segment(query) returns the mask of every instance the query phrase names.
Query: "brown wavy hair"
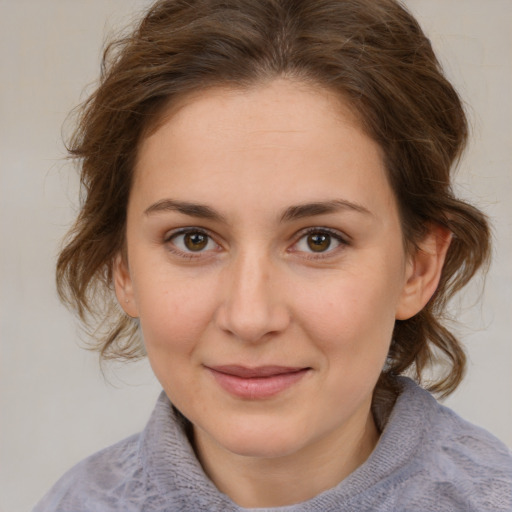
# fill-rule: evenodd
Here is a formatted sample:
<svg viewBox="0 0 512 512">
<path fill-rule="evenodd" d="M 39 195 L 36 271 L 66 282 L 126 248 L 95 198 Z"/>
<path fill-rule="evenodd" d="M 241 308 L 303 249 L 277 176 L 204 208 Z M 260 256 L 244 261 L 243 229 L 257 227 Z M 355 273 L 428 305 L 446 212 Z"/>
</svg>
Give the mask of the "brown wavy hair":
<svg viewBox="0 0 512 512">
<path fill-rule="evenodd" d="M 409 372 L 420 382 L 426 369 L 435 367 L 435 378 L 428 383 L 431 390 L 444 396 L 454 390 L 464 376 L 465 354 L 455 336 L 443 325 L 447 300 L 473 277 L 476 271 L 489 260 L 490 232 L 485 216 L 476 208 L 454 197 L 450 176 L 465 146 L 468 134 L 467 120 L 459 96 L 443 74 L 430 43 L 411 14 L 396 0 L 158 0 L 130 34 L 109 44 L 104 53 L 99 86 L 80 109 L 77 128 L 68 144 L 70 155 L 79 162 L 81 177 L 81 209 L 57 261 L 57 286 L 61 299 L 76 311 L 92 335 L 103 358 L 135 358 L 145 354 L 136 319 L 128 318 L 117 304 L 112 285 L 112 260 L 124 248 L 127 204 L 133 177 L 134 162 L 139 144 L 167 107 L 183 95 L 217 85 L 245 88 L 285 76 L 334 91 L 351 104 L 366 131 L 383 149 L 387 173 L 398 202 L 406 247 L 411 251 L 432 222 L 448 228 L 453 236 L 438 289 L 424 309 L 411 319 L 396 322 L 390 352 L 376 390 L 389 390 L 394 376 Z"/>
</svg>

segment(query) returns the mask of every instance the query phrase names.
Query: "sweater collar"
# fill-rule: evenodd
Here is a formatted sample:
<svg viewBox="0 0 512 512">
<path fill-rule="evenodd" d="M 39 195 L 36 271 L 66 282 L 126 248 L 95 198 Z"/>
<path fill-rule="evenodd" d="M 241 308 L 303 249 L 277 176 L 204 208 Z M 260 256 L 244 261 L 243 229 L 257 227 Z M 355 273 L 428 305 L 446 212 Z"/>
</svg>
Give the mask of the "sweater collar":
<svg viewBox="0 0 512 512">
<path fill-rule="evenodd" d="M 419 449 L 431 423 L 429 419 L 439 406 L 430 394 L 408 378 L 400 378 L 399 383 L 402 388 L 377 445 L 367 461 L 336 486 L 305 502 L 290 506 L 269 509 L 250 509 L 254 511 L 304 512 L 340 510 L 340 506 L 347 506 L 353 503 L 361 493 L 369 492 L 372 487 L 384 484 L 385 480 L 404 472 L 405 468 L 409 477 L 414 469 L 415 452 Z M 157 487 L 161 495 L 174 505 L 179 503 L 181 510 L 195 512 L 199 510 L 230 512 L 246 510 L 233 503 L 230 498 L 220 492 L 205 474 L 187 437 L 184 419 L 173 407 L 163 391 L 140 439 L 140 456 L 144 470 Z"/>
</svg>

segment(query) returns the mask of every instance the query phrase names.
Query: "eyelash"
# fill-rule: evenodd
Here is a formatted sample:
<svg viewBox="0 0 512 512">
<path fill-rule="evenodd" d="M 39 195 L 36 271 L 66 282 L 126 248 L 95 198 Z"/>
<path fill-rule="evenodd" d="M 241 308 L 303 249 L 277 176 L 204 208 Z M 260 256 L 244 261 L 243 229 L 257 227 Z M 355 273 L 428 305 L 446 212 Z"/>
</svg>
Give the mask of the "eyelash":
<svg viewBox="0 0 512 512">
<path fill-rule="evenodd" d="M 308 252 L 303 252 L 308 255 L 304 257 L 309 260 L 319 260 L 331 257 L 341 249 L 346 246 L 350 245 L 346 236 L 342 235 L 339 231 L 324 227 L 313 227 L 305 230 L 300 233 L 292 247 L 295 247 L 302 240 L 312 234 L 327 235 L 339 244 L 337 247 L 331 249 L 329 244 L 327 251 L 317 252 L 312 251 Z M 289 252 L 301 252 L 292 249 Z"/>
<path fill-rule="evenodd" d="M 346 237 L 336 230 L 324 227 L 312 227 L 302 231 L 295 237 L 295 241 L 288 251 L 292 253 L 299 252 L 306 254 L 305 258 L 309 260 L 318 260 L 332 257 L 335 252 L 337 253 L 341 246 L 348 246 L 349 242 Z M 164 239 L 164 243 L 168 245 L 168 250 L 182 258 L 191 260 L 197 258 L 204 258 L 206 253 L 210 252 L 211 250 L 206 251 L 202 250 L 196 252 L 192 251 L 186 251 L 179 249 L 173 241 L 180 236 L 196 234 L 208 237 L 207 245 L 211 242 L 215 244 L 217 248 L 222 247 L 215 240 L 211 233 L 203 228 L 188 227 L 182 228 L 167 234 Z M 299 242 L 312 234 L 327 235 L 337 242 L 339 245 L 332 249 L 328 246 L 327 250 L 318 252 L 312 251 L 299 251 L 293 248 L 297 246 Z"/>
<path fill-rule="evenodd" d="M 213 242 L 217 247 L 221 247 L 214 239 L 210 232 L 202 228 L 188 227 L 186 228 L 182 228 L 167 234 L 164 239 L 164 243 L 168 245 L 168 250 L 172 253 L 177 255 L 182 258 L 191 260 L 197 258 L 204 258 L 207 251 L 185 251 L 178 248 L 173 241 L 175 239 L 180 236 L 196 234 L 206 236 L 208 240 L 207 244 Z"/>
</svg>

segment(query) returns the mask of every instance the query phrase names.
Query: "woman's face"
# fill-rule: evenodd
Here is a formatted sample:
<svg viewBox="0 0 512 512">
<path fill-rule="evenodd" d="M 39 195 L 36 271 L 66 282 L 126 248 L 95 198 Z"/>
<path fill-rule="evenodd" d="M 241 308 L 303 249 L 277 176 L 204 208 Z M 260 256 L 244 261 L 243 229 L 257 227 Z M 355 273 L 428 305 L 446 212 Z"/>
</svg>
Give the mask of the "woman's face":
<svg viewBox="0 0 512 512">
<path fill-rule="evenodd" d="M 410 296 L 415 264 L 404 254 L 401 228 L 395 199 L 387 180 L 380 149 L 360 128 L 350 110 L 328 92 L 281 79 L 250 90 L 211 89 L 188 98 L 141 144 L 127 215 L 127 262 L 119 256 L 115 269 L 116 292 L 124 310 L 139 319 L 149 359 L 156 375 L 172 402 L 193 424 L 200 442 L 234 454 L 274 458 L 307 450 L 326 439 L 342 439 L 350 430 L 361 431 L 369 420 L 372 391 L 386 359 L 395 319 L 411 316 Z"/>
</svg>

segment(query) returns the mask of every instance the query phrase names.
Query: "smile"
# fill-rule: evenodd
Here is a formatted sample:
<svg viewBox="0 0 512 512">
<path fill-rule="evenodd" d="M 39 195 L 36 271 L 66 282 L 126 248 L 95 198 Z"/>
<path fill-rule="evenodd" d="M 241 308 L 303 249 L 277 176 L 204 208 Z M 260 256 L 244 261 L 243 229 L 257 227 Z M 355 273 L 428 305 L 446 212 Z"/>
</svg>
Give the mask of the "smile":
<svg viewBox="0 0 512 512">
<path fill-rule="evenodd" d="M 282 392 L 301 380 L 309 372 L 311 368 L 302 368 L 275 366 L 265 366 L 254 368 L 250 368 L 234 365 L 206 367 L 221 387 L 226 391 L 236 397 L 248 400 L 258 400 L 272 397 Z"/>
</svg>

